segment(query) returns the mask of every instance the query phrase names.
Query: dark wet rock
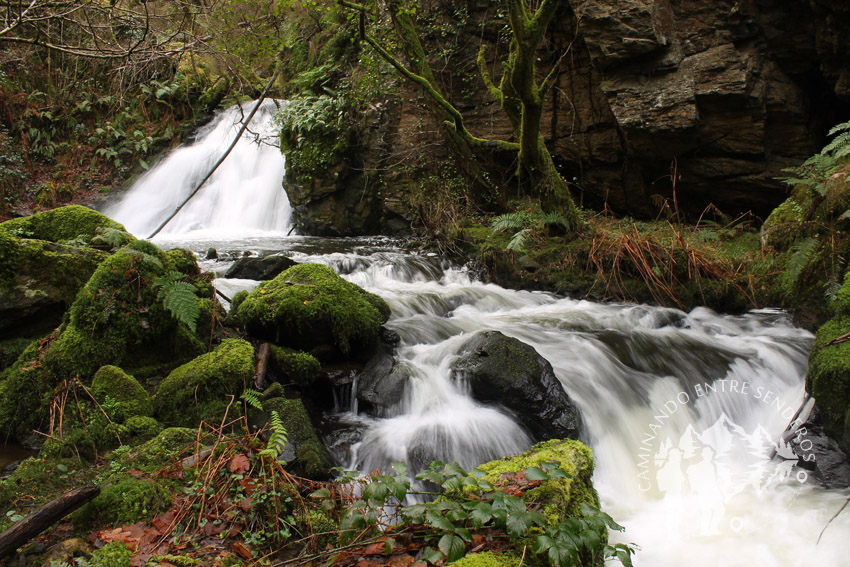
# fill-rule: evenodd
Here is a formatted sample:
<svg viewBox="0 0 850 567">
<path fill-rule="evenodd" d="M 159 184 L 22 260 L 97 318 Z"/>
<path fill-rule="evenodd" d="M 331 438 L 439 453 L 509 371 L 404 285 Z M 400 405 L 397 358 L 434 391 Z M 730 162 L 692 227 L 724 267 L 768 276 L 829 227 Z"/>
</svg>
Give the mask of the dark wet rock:
<svg viewBox="0 0 850 567">
<path fill-rule="evenodd" d="M 381 327 L 379 338 L 381 342 L 387 345 L 393 346 L 397 346 L 401 341 L 401 337 L 394 331 L 385 327 Z"/>
<path fill-rule="evenodd" d="M 218 253 L 216 249 L 214 248 L 209 248 L 206 254 L 205 259 L 208 260 L 215 260 L 219 258 Z"/>
<path fill-rule="evenodd" d="M 233 278 L 248 279 L 260 281 L 264 281 L 272 279 L 290 267 L 298 263 L 286 256 L 274 255 L 260 258 L 254 257 L 243 257 L 237 260 L 228 270 L 225 274 L 224 278 Z"/>
<path fill-rule="evenodd" d="M 797 432 L 795 436 L 790 442 L 794 452 L 799 457 L 799 467 L 808 470 L 814 470 L 816 478 L 820 480 L 825 487 L 836 489 L 850 487 L 850 457 L 844 452 L 836 441 L 825 434 L 819 411 L 816 407 L 811 417 Z"/>
<path fill-rule="evenodd" d="M 483 331 L 470 338 L 460 352 L 460 357 L 453 363 L 454 379 L 467 383 L 474 398 L 482 402 L 496 403 L 512 411 L 537 441 L 555 438 L 579 438 L 581 431 L 579 412 L 554 374 L 551 364 L 532 347 L 516 339 L 508 337 L 497 331 Z"/>
<path fill-rule="evenodd" d="M 410 375 L 408 370 L 400 365 L 391 348 L 384 346 L 378 352 L 366 365 L 360 375 L 357 394 L 358 399 L 366 404 L 360 409 L 377 416 L 388 415 L 389 410 L 402 402 Z"/>
</svg>

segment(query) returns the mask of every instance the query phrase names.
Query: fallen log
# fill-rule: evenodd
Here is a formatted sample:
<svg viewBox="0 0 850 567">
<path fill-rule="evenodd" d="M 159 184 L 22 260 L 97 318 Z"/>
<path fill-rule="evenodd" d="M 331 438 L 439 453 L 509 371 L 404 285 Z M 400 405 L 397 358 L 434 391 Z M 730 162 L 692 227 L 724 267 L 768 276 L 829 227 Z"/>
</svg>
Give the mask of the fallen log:
<svg viewBox="0 0 850 567">
<path fill-rule="evenodd" d="M 100 492 L 100 486 L 89 486 L 73 490 L 42 506 L 0 534 L 0 560 L 10 555 L 27 542 L 78 508 L 95 498 Z"/>
<path fill-rule="evenodd" d="M 270 343 L 264 343 L 259 347 L 258 354 L 258 358 L 257 369 L 253 379 L 254 388 L 262 392 L 266 386 L 265 376 L 267 371 L 268 361 L 270 353 Z"/>
</svg>

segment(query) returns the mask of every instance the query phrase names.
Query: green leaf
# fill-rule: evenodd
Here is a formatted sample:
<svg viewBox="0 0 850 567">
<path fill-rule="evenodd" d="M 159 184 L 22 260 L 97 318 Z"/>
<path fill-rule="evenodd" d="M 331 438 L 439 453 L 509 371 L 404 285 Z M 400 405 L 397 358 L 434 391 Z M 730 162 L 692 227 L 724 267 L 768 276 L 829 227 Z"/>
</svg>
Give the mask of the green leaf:
<svg viewBox="0 0 850 567">
<path fill-rule="evenodd" d="M 531 524 L 531 519 L 527 513 L 511 513 L 507 515 L 506 522 L 506 526 L 508 534 L 514 536 L 519 536 L 527 534 Z"/>
<path fill-rule="evenodd" d="M 435 550 L 427 546 L 423 551 L 421 559 L 429 563 L 434 564 L 441 562 L 444 558 L 444 554 L 439 551 L 440 550 Z"/>
<path fill-rule="evenodd" d="M 171 281 L 162 285 L 157 296 L 162 302 L 163 306 L 169 311 L 175 319 L 184 323 L 195 333 L 197 326 L 197 321 L 200 315 L 200 309 L 195 286 L 189 283 L 181 281 Z"/>
<path fill-rule="evenodd" d="M 313 492 L 309 496 L 312 498 L 319 499 L 328 498 L 331 494 L 329 488 L 322 488 Z"/>
<path fill-rule="evenodd" d="M 446 534 L 439 540 L 438 547 L 446 557 L 448 564 L 463 557 L 466 551 L 465 545 L 462 539 L 456 535 L 452 534 Z"/>
<path fill-rule="evenodd" d="M 476 527 L 480 527 L 490 521 L 493 517 L 491 504 L 488 502 L 480 502 L 470 511 L 469 516 L 471 520 Z"/>
<path fill-rule="evenodd" d="M 426 522 L 433 527 L 444 531 L 451 532 L 455 532 L 455 526 L 450 520 L 443 516 L 430 512 L 426 513 Z"/>
<path fill-rule="evenodd" d="M 530 467 L 524 470 L 524 474 L 525 478 L 530 481 L 540 481 L 547 480 L 550 478 L 549 474 L 538 467 Z"/>
</svg>

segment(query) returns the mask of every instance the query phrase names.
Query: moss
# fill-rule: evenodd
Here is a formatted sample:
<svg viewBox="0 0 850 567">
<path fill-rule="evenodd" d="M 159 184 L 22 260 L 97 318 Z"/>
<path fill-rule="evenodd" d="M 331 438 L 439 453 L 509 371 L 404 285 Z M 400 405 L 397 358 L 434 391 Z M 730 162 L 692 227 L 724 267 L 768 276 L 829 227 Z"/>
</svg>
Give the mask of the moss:
<svg viewBox="0 0 850 567">
<path fill-rule="evenodd" d="M 330 546 L 333 547 L 337 543 L 339 531 L 339 524 L 322 511 L 313 509 L 308 510 L 306 518 L 302 517 L 302 521 L 307 524 L 307 529 L 304 530 L 305 533 L 316 534 L 317 549 L 326 549 Z"/>
<path fill-rule="evenodd" d="M 137 415 L 129 417 L 125 422 L 124 426 L 128 435 L 135 440 L 146 440 L 156 436 L 160 432 L 161 428 L 158 422 L 152 417 Z"/>
<path fill-rule="evenodd" d="M 20 249 L 20 239 L 7 232 L 0 231 L 0 287 L 11 285 L 16 278 L 21 254 Z M 0 223 L 0 227 L 4 226 Z"/>
<path fill-rule="evenodd" d="M 20 356 L 34 341 L 30 338 L 14 338 L 0 341 L 0 371 L 4 370 L 13 364 Z"/>
<path fill-rule="evenodd" d="M 100 366 L 113 365 L 133 370 L 133 360 L 141 353 L 155 353 L 171 367 L 204 349 L 202 344 L 172 318 L 159 301 L 153 283 L 166 272 L 166 256 L 150 242 L 137 241 L 118 251 L 102 263 L 77 295 L 58 333 L 36 353 L 24 353 L 25 360 L 6 371 L 0 392 L 8 395 L 0 399 L 0 430 L 19 439 L 44 425 L 54 389 L 65 381 L 78 379 L 87 384 Z"/>
<path fill-rule="evenodd" d="M 814 191 L 803 186 L 799 186 L 793 191 L 791 196 L 773 210 L 763 224 L 760 233 L 762 239 L 764 243 L 778 250 L 786 250 L 797 240 L 801 237 L 801 224 L 812 215 L 815 199 Z"/>
<path fill-rule="evenodd" d="M 88 242 L 101 230 L 110 228 L 127 231 L 122 225 L 94 210 L 80 205 L 71 205 L 42 212 L 26 217 L 14 219 L 0 224 L 0 231 L 53 242 L 74 240 L 81 239 Z"/>
<path fill-rule="evenodd" d="M 171 269 L 178 271 L 189 276 L 199 276 L 201 272 L 194 253 L 189 250 L 183 249 L 172 249 L 165 252 L 168 264 Z"/>
<path fill-rule="evenodd" d="M 187 451 L 187 447 L 192 446 L 197 440 L 197 430 L 185 428 L 168 428 L 163 430 L 152 439 L 134 448 L 127 454 L 122 454 L 119 458 L 122 465 L 127 468 L 135 468 L 147 472 L 152 472 L 162 467 Z"/>
<path fill-rule="evenodd" d="M 522 498 L 528 502 L 536 502 L 543 505 L 543 511 L 550 523 L 555 524 L 567 518 L 581 515 L 581 503 L 587 503 L 598 508 L 599 504 L 598 497 L 591 481 L 593 470 L 593 456 L 591 450 L 579 441 L 571 440 L 550 440 L 536 445 L 527 451 L 519 455 L 485 463 L 477 468 L 488 474 L 484 478 L 496 486 L 504 484 L 514 475 L 531 467 L 538 467 L 544 463 L 556 463 L 569 476 L 561 479 L 548 479 L 538 486 L 527 490 Z"/>
<path fill-rule="evenodd" d="M 817 401 L 822 414 L 826 433 L 837 440 L 844 438 L 846 419 L 847 414 L 850 409 L 850 341 L 830 346 L 824 346 L 832 340 L 850 331 L 850 316 L 841 315 L 830 320 L 818 329 L 810 360 L 806 383 L 807 390 Z M 842 442 L 846 451 L 850 449 L 850 445 L 845 438 Z"/>
<path fill-rule="evenodd" d="M 157 416 L 167 423 L 192 426 L 196 425 L 209 411 L 207 404 L 221 402 L 229 395 L 237 395 L 254 374 L 253 348 L 248 342 L 237 339 L 226 339 L 212 352 L 201 356 L 175 369 L 160 385 L 154 398 L 154 407 Z"/>
<path fill-rule="evenodd" d="M 321 365 L 317 359 L 310 354 L 276 346 L 271 346 L 271 355 L 273 368 L 279 373 L 281 381 L 288 383 L 295 383 L 299 385 L 306 386 L 312 383 L 321 373 Z"/>
<path fill-rule="evenodd" d="M 98 525 L 116 527 L 149 520 L 155 515 L 164 511 L 170 506 L 172 496 L 170 491 L 160 484 L 149 479 L 138 479 L 131 477 L 126 477 L 117 482 L 102 488 L 101 493 L 93 500 L 81 509 L 75 516 L 75 522 L 82 526 L 91 526 Z"/>
<path fill-rule="evenodd" d="M 99 403 L 103 406 L 109 398 L 114 403 L 110 418 L 121 423 L 131 416 L 151 416 L 153 412 L 153 407 L 150 397 L 138 381 L 116 366 L 107 365 L 101 367 L 95 374 L 92 381 L 92 393 Z"/>
<path fill-rule="evenodd" d="M 297 464 L 309 478 L 327 478 L 329 473 L 330 457 L 326 449 L 319 439 L 301 399 L 288 399 L 280 397 L 263 400 L 263 409 L 261 423 L 267 423 L 272 411 L 276 411 L 282 420 L 288 434 L 288 441 L 294 446 Z"/>
<path fill-rule="evenodd" d="M 49 459 L 40 455 L 23 460 L 11 475 L 0 483 L 0 506 L 4 511 L 12 507 L 20 509 L 24 507 L 30 510 L 50 500 L 60 493 L 64 492 L 72 488 L 87 483 L 92 472 L 77 459 Z"/>
<path fill-rule="evenodd" d="M 832 305 L 833 312 L 837 315 L 850 315 L 850 271 L 845 274 L 842 286 L 839 289 L 836 295 L 836 299 Z"/>
<path fill-rule="evenodd" d="M 151 557 L 145 565 L 145 567 L 159 567 L 165 565 L 171 567 L 202 567 L 203 563 L 199 560 L 185 555 L 156 555 Z"/>
<path fill-rule="evenodd" d="M 514 567 L 521 564 L 521 560 L 519 556 L 509 552 L 503 553 L 487 552 L 469 554 L 460 559 L 448 564 L 454 567 Z"/>
<path fill-rule="evenodd" d="M 376 342 L 380 326 L 389 318 L 389 308 L 382 299 L 343 279 L 327 266 L 313 264 L 301 264 L 290 268 L 278 275 L 274 280 L 261 284 L 239 305 L 238 316 L 245 321 L 248 331 L 253 335 L 271 340 L 278 344 L 303 349 L 308 349 L 324 344 L 332 344 L 343 353 L 349 353 L 352 349 L 369 347 Z"/>
<path fill-rule="evenodd" d="M 126 548 L 124 544 L 116 541 L 108 543 L 101 548 L 93 552 L 88 563 L 91 567 L 131 567 L 132 552 Z"/>
</svg>

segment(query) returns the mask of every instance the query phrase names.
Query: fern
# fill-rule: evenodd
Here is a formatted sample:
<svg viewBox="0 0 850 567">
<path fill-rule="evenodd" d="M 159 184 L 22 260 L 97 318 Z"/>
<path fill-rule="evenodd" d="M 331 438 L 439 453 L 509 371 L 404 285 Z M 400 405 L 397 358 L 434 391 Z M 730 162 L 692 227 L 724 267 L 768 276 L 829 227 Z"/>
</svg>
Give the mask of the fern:
<svg viewBox="0 0 850 567">
<path fill-rule="evenodd" d="M 521 251 L 526 248 L 526 244 L 531 234 L 531 229 L 527 228 L 516 232 L 511 239 L 506 247 L 507 250 L 512 251 Z"/>
<path fill-rule="evenodd" d="M 267 448 L 261 451 L 260 455 L 269 456 L 277 460 L 283 452 L 288 442 L 288 433 L 277 411 L 273 410 L 271 412 L 270 424 L 271 434 L 267 444 Z"/>
<path fill-rule="evenodd" d="M 569 228 L 569 222 L 566 217 L 558 213 L 549 212 L 541 214 L 541 221 L 544 225 L 552 227 L 558 226 L 566 230 L 570 229 Z"/>
<path fill-rule="evenodd" d="M 127 232 L 117 228 L 108 228 L 98 227 L 96 230 L 97 234 L 91 239 L 91 244 L 94 246 L 108 247 L 110 249 L 116 249 L 131 241 L 133 237 Z"/>
<path fill-rule="evenodd" d="M 158 290 L 158 298 L 175 319 L 186 324 L 194 333 L 197 329 L 197 324 L 200 314 L 200 309 L 195 286 L 187 282 L 179 281 L 183 274 L 173 271 L 155 281 L 153 287 Z"/>
<path fill-rule="evenodd" d="M 830 130 L 829 135 L 832 136 L 838 134 L 828 145 L 824 147 L 821 153 L 830 155 L 834 160 L 838 160 L 850 156 L 850 121 L 836 125 Z"/>
<path fill-rule="evenodd" d="M 258 391 L 253 389 L 247 388 L 249 389 L 244 390 L 240 397 L 248 406 L 255 409 L 259 411 L 263 411 L 263 405 L 259 397 L 262 394 Z"/>
<path fill-rule="evenodd" d="M 796 284 L 799 280 L 810 264 L 820 246 L 820 242 L 817 238 L 809 237 L 795 243 L 790 249 L 788 263 L 789 276 L 792 284 Z"/>
<path fill-rule="evenodd" d="M 161 269 L 163 268 L 162 262 L 156 257 L 150 254 L 137 250 L 131 248 L 127 248 L 122 252 L 125 254 L 136 258 L 142 262 L 146 263 L 154 267 Z"/>
<path fill-rule="evenodd" d="M 515 231 L 523 229 L 529 224 L 533 222 L 533 217 L 528 213 L 524 211 L 517 211 L 519 212 L 508 213 L 494 217 L 490 223 L 494 232 Z"/>
</svg>

